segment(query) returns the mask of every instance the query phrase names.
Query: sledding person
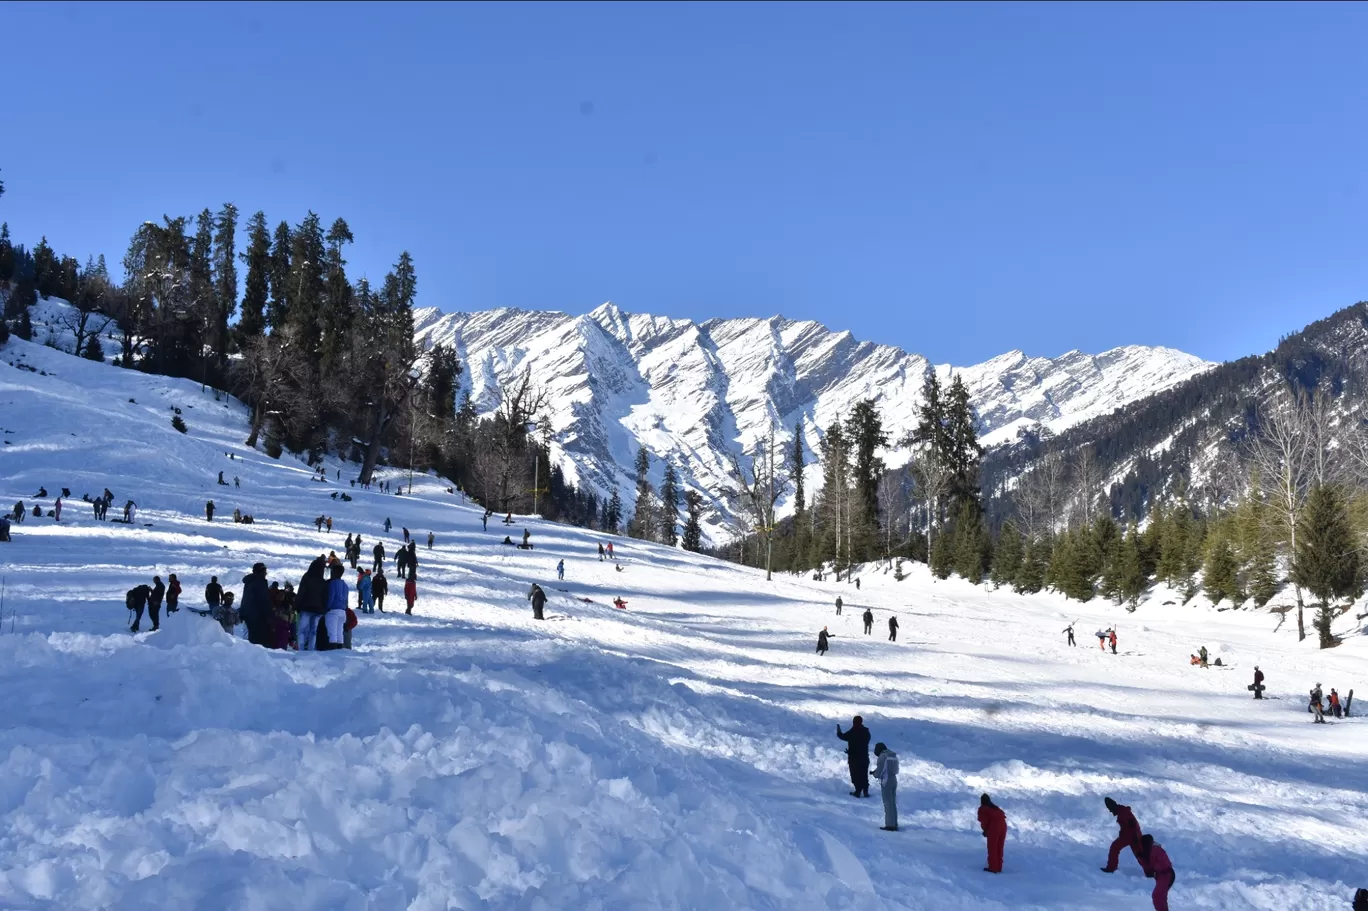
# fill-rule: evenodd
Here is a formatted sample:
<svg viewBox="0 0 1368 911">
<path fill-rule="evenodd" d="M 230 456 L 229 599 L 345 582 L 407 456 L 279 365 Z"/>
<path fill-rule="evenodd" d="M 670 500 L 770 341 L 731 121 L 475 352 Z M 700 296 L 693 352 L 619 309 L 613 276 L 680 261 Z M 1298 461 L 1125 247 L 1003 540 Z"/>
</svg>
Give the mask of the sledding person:
<svg viewBox="0 0 1368 911">
<path fill-rule="evenodd" d="M 178 611 L 178 602 L 182 589 L 181 585 L 176 574 L 172 573 L 169 577 L 166 593 L 167 614 L 173 613 Z"/>
<path fill-rule="evenodd" d="M 627 607 L 627 602 L 619 595 L 612 602 L 616 609 L 625 610 Z"/>
<path fill-rule="evenodd" d="M 1113 655 L 1117 654 L 1117 635 L 1115 629 L 1113 628 L 1109 630 L 1109 642 Z"/>
<path fill-rule="evenodd" d="M 527 598 L 531 601 L 533 608 L 534 619 L 539 620 L 544 620 L 543 610 L 546 600 L 546 595 L 539 585 L 533 583 L 530 588 Z"/>
<path fill-rule="evenodd" d="M 1254 682 L 1250 688 L 1254 693 L 1254 699 L 1263 699 L 1262 693 L 1265 687 L 1263 683 L 1265 676 L 1258 666 L 1255 666 L 1254 673 Z"/>
<path fill-rule="evenodd" d="M 829 649 L 829 632 L 825 625 L 818 635 L 816 651 L 817 655 L 824 655 Z"/>
<path fill-rule="evenodd" d="M 224 478 L 224 473 L 221 469 L 218 473 L 217 484 L 223 486 L 227 486 L 227 483 Z"/>
<path fill-rule="evenodd" d="M 273 618 L 274 612 L 267 579 L 267 570 L 264 563 L 258 562 L 253 565 L 251 572 L 243 577 L 243 585 L 240 615 L 247 628 L 249 643 L 269 648 L 274 646 Z"/>
<path fill-rule="evenodd" d="M 987 841 L 987 865 L 984 869 L 985 872 L 1002 873 L 1003 854 L 1007 829 L 1007 822 L 1004 812 L 994 804 L 989 794 L 983 793 L 981 797 L 981 801 L 977 816 L 983 834 Z"/>
<path fill-rule="evenodd" d="M 211 612 L 220 605 L 222 600 L 223 590 L 216 576 L 211 576 L 211 581 L 206 585 L 205 592 L 205 600 Z"/>
<path fill-rule="evenodd" d="M 1074 630 L 1074 625 L 1071 624 L 1062 631 L 1067 634 L 1067 645 L 1072 646 L 1076 646 Z"/>
<path fill-rule="evenodd" d="M 835 601 L 836 615 L 838 616 L 842 615 L 843 606 L 843 602 L 842 598 L 838 595 Z"/>
<path fill-rule="evenodd" d="M 404 585 L 404 595 L 406 603 L 406 614 L 411 615 L 417 597 L 416 580 L 416 571 L 411 569 L 409 576 Z"/>
<path fill-rule="evenodd" d="M 140 625 L 143 614 L 151 590 L 149 585 L 143 584 L 130 589 L 126 594 L 126 605 L 127 609 L 134 612 L 134 618 L 130 627 L 131 632 L 136 633 L 140 632 Z"/>
<path fill-rule="evenodd" d="M 837 725 L 837 737 L 847 743 L 846 753 L 851 782 L 854 789 L 850 794 L 855 797 L 869 797 L 869 747 L 871 736 L 869 729 L 864 726 L 862 716 L 854 716 L 850 730 L 842 733 L 841 726 Z"/>
<path fill-rule="evenodd" d="M 1118 835 L 1109 848 L 1107 866 L 1101 868 L 1103 872 L 1111 873 L 1117 871 L 1120 850 L 1128 845 L 1144 870 L 1145 865 L 1141 853 L 1141 829 L 1130 807 L 1118 804 L 1110 795 L 1104 799 L 1105 807 L 1115 816 L 1119 829 Z"/>
<path fill-rule="evenodd" d="M 383 567 L 379 567 L 375 572 L 372 582 L 372 595 L 374 599 L 375 605 L 379 612 L 384 612 L 383 606 L 384 600 L 388 590 L 388 583 L 383 571 Z"/>
<path fill-rule="evenodd" d="M 385 555 L 385 549 L 382 542 L 378 542 L 373 549 L 373 556 L 374 558 L 372 570 L 378 573 L 382 572 Z"/>
<path fill-rule="evenodd" d="M 867 608 L 863 615 L 864 629 L 864 633 L 869 636 L 872 632 L 872 628 L 874 620 L 874 616 L 871 609 Z"/>
<path fill-rule="evenodd" d="M 233 520 L 235 524 L 240 524 L 242 521 L 242 515 L 241 511 L 239 507 L 235 507 L 233 511 Z"/>
<path fill-rule="evenodd" d="M 299 650 L 314 650 L 318 633 L 319 622 L 327 610 L 328 582 L 325 576 L 327 562 L 325 557 L 319 556 L 310 565 L 302 577 L 296 594 L 295 603 L 297 616 L 296 623 L 296 638 Z"/>
<path fill-rule="evenodd" d="M 206 521 L 212 522 L 215 509 L 215 503 L 211 500 L 207 500 L 205 507 Z"/>
<path fill-rule="evenodd" d="M 524 528 L 522 538 L 522 548 L 527 549 L 529 544 L 530 538 L 530 532 Z"/>
<path fill-rule="evenodd" d="M 1156 880 L 1152 895 L 1152 901 L 1155 911 L 1169 911 L 1167 896 L 1176 879 L 1176 875 L 1171 862 L 1161 845 L 1155 842 L 1153 836 L 1148 834 L 1141 837 L 1140 862 L 1145 871 L 1145 876 Z"/>
<path fill-rule="evenodd" d="M 896 615 L 891 615 L 888 622 L 889 628 L 889 641 L 896 641 L 898 626 Z"/>
<path fill-rule="evenodd" d="M 347 613 L 349 597 L 349 591 L 343 578 L 345 567 L 340 563 L 334 563 L 331 568 L 327 590 L 326 613 L 322 616 L 329 642 L 328 649 L 333 650 L 345 647 L 345 629 L 348 618 Z"/>
<path fill-rule="evenodd" d="M 877 760 L 874 775 L 881 785 L 881 795 L 884 809 L 885 825 L 880 828 L 884 831 L 898 831 L 896 800 L 896 792 L 898 768 L 898 756 L 881 742 L 874 746 L 874 754 Z"/>
</svg>

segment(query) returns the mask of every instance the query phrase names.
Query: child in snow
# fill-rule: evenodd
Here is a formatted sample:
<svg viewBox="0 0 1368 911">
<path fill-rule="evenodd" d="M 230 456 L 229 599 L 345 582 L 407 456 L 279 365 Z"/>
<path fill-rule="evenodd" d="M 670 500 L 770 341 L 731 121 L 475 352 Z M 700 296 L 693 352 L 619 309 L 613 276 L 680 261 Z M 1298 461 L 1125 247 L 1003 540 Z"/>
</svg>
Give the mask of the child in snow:
<svg viewBox="0 0 1368 911">
<path fill-rule="evenodd" d="M 896 792 L 898 768 L 898 756 L 881 742 L 875 745 L 874 751 L 877 761 L 873 776 L 881 783 L 881 794 L 885 815 L 885 825 L 880 828 L 884 831 L 898 831 L 896 800 Z"/>
<path fill-rule="evenodd" d="M 563 580 L 565 570 L 564 561 L 563 559 L 558 562 L 556 569 L 557 569 L 558 580 Z"/>
<path fill-rule="evenodd" d="M 417 597 L 416 584 L 416 571 L 411 570 L 404 586 L 404 594 L 407 606 L 405 613 L 411 615 L 413 607 Z"/>
<path fill-rule="evenodd" d="M 978 820 L 984 836 L 987 840 L 987 865 L 983 870 L 993 873 L 1002 873 L 1003 853 L 1007 831 L 1007 823 L 1004 812 L 993 803 L 989 795 L 985 793 L 981 795 L 981 803 L 978 813 Z"/>
</svg>

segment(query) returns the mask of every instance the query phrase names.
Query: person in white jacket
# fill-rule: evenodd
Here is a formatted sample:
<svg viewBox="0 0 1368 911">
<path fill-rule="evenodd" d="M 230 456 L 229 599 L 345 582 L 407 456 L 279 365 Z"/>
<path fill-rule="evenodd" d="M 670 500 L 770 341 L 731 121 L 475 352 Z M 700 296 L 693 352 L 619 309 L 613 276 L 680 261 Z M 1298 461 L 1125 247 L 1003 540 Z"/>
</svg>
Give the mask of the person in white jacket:
<svg viewBox="0 0 1368 911">
<path fill-rule="evenodd" d="M 884 831 L 898 831 L 896 799 L 897 776 L 899 767 L 897 754 L 880 741 L 873 749 L 877 760 L 874 776 L 880 783 L 886 824 L 880 828 Z"/>
</svg>

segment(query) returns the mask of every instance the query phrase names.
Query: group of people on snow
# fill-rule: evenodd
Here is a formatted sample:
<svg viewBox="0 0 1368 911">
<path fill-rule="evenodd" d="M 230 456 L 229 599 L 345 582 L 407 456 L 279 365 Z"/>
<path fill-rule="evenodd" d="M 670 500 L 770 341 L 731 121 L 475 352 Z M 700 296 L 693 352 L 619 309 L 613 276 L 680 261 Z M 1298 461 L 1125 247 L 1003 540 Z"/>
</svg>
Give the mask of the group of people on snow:
<svg viewBox="0 0 1368 911">
<path fill-rule="evenodd" d="M 151 622 L 151 631 L 160 629 L 160 613 L 164 600 L 168 614 L 177 612 L 181 586 L 176 574 L 172 573 L 168 578 L 168 583 L 164 584 L 159 576 L 154 576 L 152 585 L 143 584 L 137 585 L 126 593 L 126 607 L 131 614 L 130 630 L 135 633 L 140 631 L 141 622 L 145 611 Z"/>
<path fill-rule="evenodd" d="M 829 649 L 829 639 L 836 636 L 829 632 L 829 628 L 824 626 L 818 635 L 816 653 L 823 656 Z M 871 635 L 875 618 L 871 608 L 866 608 L 862 616 L 864 635 Z M 896 641 L 899 624 L 895 614 L 890 614 L 888 621 L 889 636 L 887 641 Z M 844 604 L 842 599 L 838 596 L 836 600 L 836 612 L 838 616 L 842 615 Z"/>
</svg>

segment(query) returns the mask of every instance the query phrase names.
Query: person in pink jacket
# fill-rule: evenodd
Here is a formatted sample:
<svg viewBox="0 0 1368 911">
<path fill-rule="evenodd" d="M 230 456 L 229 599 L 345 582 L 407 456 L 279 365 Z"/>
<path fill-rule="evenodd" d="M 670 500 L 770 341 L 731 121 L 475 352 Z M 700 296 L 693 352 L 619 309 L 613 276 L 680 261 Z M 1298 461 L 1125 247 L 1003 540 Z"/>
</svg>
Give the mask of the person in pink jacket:
<svg viewBox="0 0 1368 911">
<path fill-rule="evenodd" d="M 1176 875 L 1170 860 L 1161 845 L 1155 843 L 1153 836 L 1146 833 L 1141 840 L 1142 854 L 1141 859 L 1147 876 L 1156 880 L 1152 896 L 1154 911 L 1169 911 L 1167 896 L 1176 879 Z"/>
</svg>

